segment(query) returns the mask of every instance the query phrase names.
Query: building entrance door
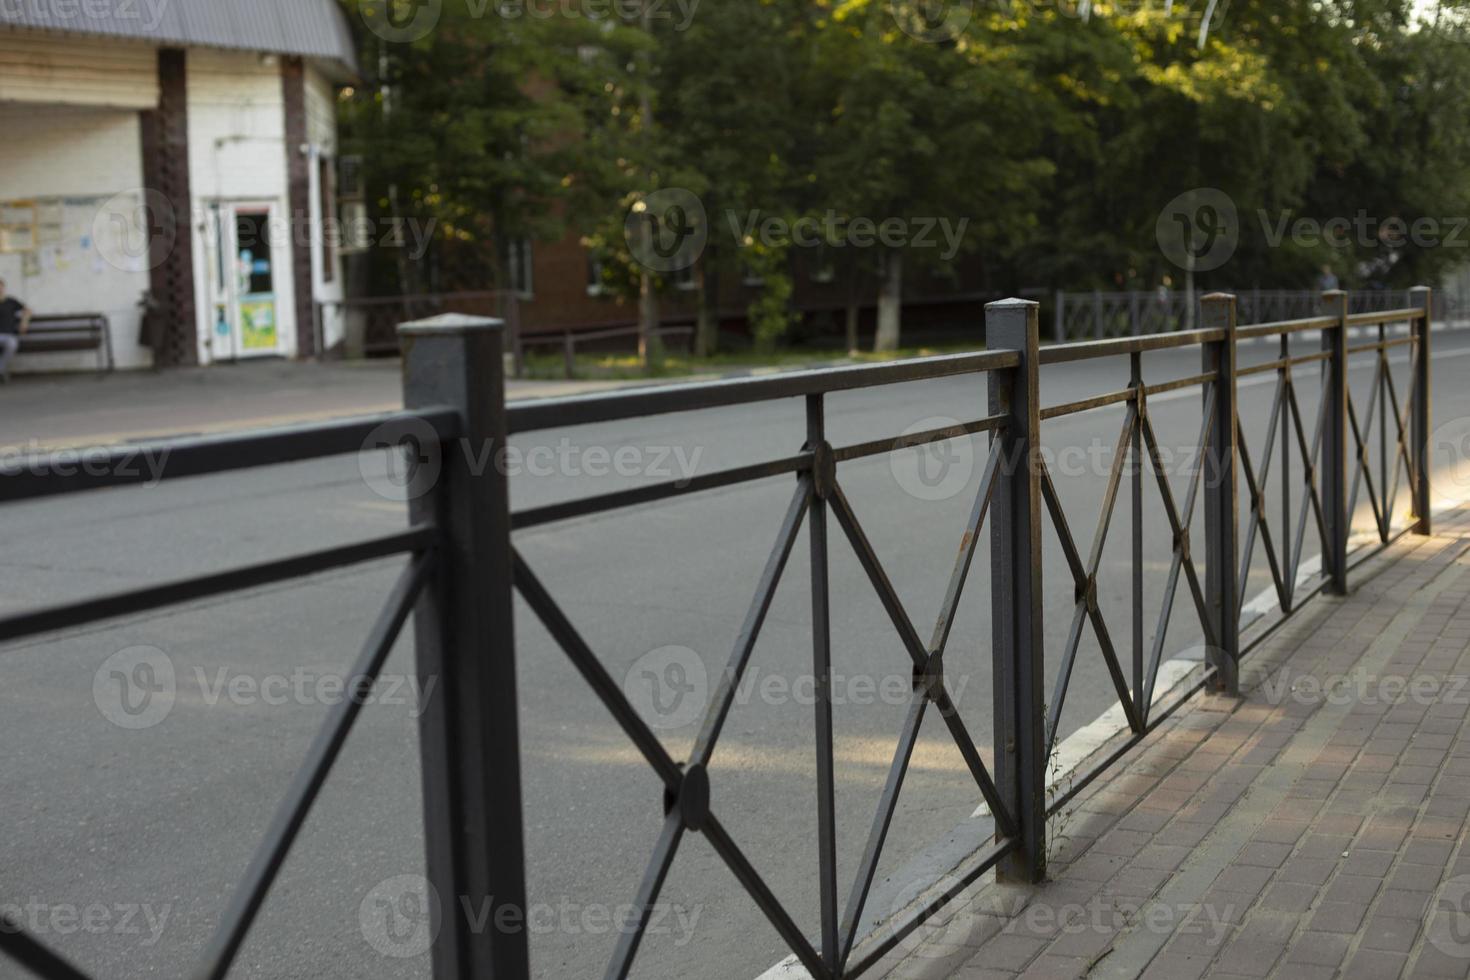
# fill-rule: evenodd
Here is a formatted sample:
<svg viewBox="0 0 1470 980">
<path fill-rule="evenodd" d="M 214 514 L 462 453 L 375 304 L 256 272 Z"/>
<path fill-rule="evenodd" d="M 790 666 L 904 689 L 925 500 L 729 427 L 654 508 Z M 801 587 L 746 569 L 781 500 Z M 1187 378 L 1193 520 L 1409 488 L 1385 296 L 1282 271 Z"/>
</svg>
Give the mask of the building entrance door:
<svg viewBox="0 0 1470 980">
<path fill-rule="evenodd" d="M 227 360 L 281 354 L 281 337 L 278 322 L 276 251 L 273 247 L 274 207 L 268 204 L 220 204 L 216 212 L 216 283 L 211 344 L 212 360 Z"/>
</svg>

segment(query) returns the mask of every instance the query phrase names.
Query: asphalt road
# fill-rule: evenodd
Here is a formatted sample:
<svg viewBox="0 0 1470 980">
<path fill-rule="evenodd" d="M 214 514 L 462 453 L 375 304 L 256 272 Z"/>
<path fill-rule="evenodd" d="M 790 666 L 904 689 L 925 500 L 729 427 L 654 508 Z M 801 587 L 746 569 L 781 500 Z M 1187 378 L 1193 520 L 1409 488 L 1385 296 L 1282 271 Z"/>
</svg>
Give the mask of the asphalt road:
<svg viewBox="0 0 1470 980">
<path fill-rule="evenodd" d="M 0 904 L 31 931 L 100 976 L 183 976 L 203 946 L 398 569 L 390 562 L 51 636 L 4 648 L 3 882 Z M 689 751 L 713 677 L 722 669 L 793 490 L 791 478 L 781 478 L 529 531 L 517 540 L 524 555 L 678 758 Z M 386 461 L 364 456 L 7 507 L 3 609 L 14 610 L 336 543 L 403 526 L 404 506 L 379 494 Z M 424 692 L 410 690 L 411 649 L 401 641 L 243 951 L 234 975 L 257 977 L 425 977 L 430 972 L 411 884 L 424 865 L 414 717 Z M 599 975 L 617 939 L 611 925 L 631 898 L 659 829 L 660 786 L 537 622 L 521 606 L 517 638 L 534 971 L 541 978 Z M 818 929 L 807 539 L 800 537 L 712 763 L 713 807 L 802 928 Z M 511 485 L 518 508 L 621 486 L 788 454 L 803 442 L 802 405 L 788 402 L 585 427 L 515 440 L 529 455 Z M 846 897 L 904 714 L 910 670 L 899 642 L 834 520 L 829 527 L 837 740 L 839 892 Z M 984 462 L 983 438 L 919 465 L 915 453 L 844 464 L 839 478 L 921 636 L 929 635 Z M 663 892 L 664 909 L 635 966 L 639 977 L 753 977 L 787 951 L 703 839 L 687 836 Z M 915 753 L 867 919 L 885 911 L 912 860 L 969 816 L 980 798 L 941 722 L 931 715 Z M 833 396 L 828 406 L 830 440 L 840 445 L 985 414 L 984 379 L 962 378 Z M 1084 555 L 1090 544 L 1124 410 L 1116 407 L 1045 424 L 1062 504 Z M 948 678 L 967 727 L 990 755 L 989 567 L 983 543 L 949 647 Z M 1470 421 L 1469 334 L 1437 334 L 1434 397 L 1440 466 L 1462 459 Z M 1130 512 L 1122 496 L 1104 555 L 1099 598 L 1116 646 L 1130 656 Z M 1179 501 L 1199 432 L 1199 393 L 1161 395 L 1149 403 Z M 1095 640 L 1087 633 L 1061 721 L 1063 737 L 1115 703 Z M 1171 550 L 1156 488 L 1144 490 L 1146 643 L 1153 637 Z M 1045 561 L 1048 678 L 1053 676 L 1071 617 L 1073 588 L 1048 520 Z M 1125 385 L 1126 362 L 1048 367 L 1041 383 L 1048 406 Z M 128 714 L 115 671 L 161 657 L 177 692 Z M 1275 377 L 1243 382 L 1240 405 L 1250 449 L 1260 455 Z M 1186 651 L 1201 638 L 1187 593 L 1180 589 L 1165 651 Z M 1147 355 L 1145 377 L 1161 381 L 1199 372 L 1198 351 Z M 1317 401 L 1314 371 L 1298 382 L 1309 434 Z M 1275 348 L 1243 344 L 1242 365 L 1271 359 Z M 1351 373 L 1361 407 L 1370 375 L 1368 362 Z M 1251 593 L 1270 584 L 1258 549 Z M 600 471 L 621 457 L 624 474 Z"/>
</svg>

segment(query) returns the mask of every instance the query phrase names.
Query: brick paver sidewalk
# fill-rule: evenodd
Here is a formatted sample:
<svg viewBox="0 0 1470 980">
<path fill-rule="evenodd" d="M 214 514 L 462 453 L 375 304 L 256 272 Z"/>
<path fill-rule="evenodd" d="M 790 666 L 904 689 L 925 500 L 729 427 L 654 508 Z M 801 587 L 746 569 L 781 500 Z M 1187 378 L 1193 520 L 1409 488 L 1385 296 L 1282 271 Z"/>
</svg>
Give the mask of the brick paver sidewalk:
<svg viewBox="0 0 1470 980">
<path fill-rule="evenodd" d="M 889 960 L 894 978 L 1105 977 L 1186 980 L 1199 977 L 1368 978 L 1470 976 L 1470 849 L 1462 840 L 1470 799 L 1470 510 L 1443 517 L 1434 538 L 1407 537 L 1354 575 L 1355 593 L 1346 599 L 1318 597 L 1246 661 L 1242 700 L 1201 697 L 1169 721 L 1053 825 L 1052 881 L 1038 887 L 979 885 Z"/>
</svg>

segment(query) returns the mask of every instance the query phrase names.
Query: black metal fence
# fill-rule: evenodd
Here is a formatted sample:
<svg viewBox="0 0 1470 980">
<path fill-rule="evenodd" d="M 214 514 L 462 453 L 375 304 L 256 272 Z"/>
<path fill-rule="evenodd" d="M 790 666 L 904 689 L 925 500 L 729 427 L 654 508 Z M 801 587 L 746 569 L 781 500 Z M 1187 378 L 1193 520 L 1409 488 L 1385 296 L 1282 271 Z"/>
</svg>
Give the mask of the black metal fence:
<svg viewBox="0 0 1470 980">
<path fill-rule="evenodd" d="M 454 315 L 404 326 L 406 413 L 336 423 L 169 443 L 165 479 L 311 459 L 403 444 L 412 460 L 435 454 L 437 465 L 416 470 L 408 530 L 377 539 L 0 619 L 0 642 L 404 553 L 409 559 L 355 665 L 357 683 L 370 686 L 411 613 L 420 678 L 443 681 L 420 721 L 429 881 L 443 902 L 432 954 L 436 978 L 523 977 L 530 973 L 525 930 L 481 928 L 470 910 L 489 910 L 487 922 L 524 922 L 525 888 L 513 604 L 518 591 L 663 784 L 662 828 L 606 976 L 627 976 L 675 854 L 686 834 L 702 834 L 813 977 L 854 977 L 868 970 L 932 914 L 987 870 L 1027 882 L 1046 875 L 1046 820 L 1201 687 L 1234 691 L 1241 658 L 1275 623 L 1258 624 L 1242 637 L 1240 609 L 1256 541 L 1264 549 L 1284 617 L 1317 590 L 1343 591 L 1348 585 L 1350 521 L 1360 486 L 1367 492 L 1380 545 L 1408 529 L 1429 533 L 1429 289 L 1420 289 L 1406 308 L 1350 315 L 1347 294 L 1329 292 L 1316 316 L 1239 327 L 1234 296 L 1205 296 L 1200 330 L 1040 347 L 1037 303 L 1008 299 L 986 308 L 986 352 L 506 405 L 502 324 Z M 515 545 L 516 530 L 779 476 L 794 478 L 789 504 L 689 758 L 672 757 Z M 797 925 L 711 808 L 710 760 L 803 523 L 810 550 L 821 934 L 810 938 Z M 493 450 L 515 433 L 792 398 L 805 399 L 806 439 L 786 455 L 751 465 L 514 511 L 501 467 L 476 468 L 482 453 L 437 451 L 455 442 Z M 844 902 L 838 879 L 834 805 L 829 517 L 853 549 L 900 641 L 913 678 L 912 697 L 868 838 Z M 841 464 L 988 432 L 990 451 L 934 629 L 926 642 L 908 616 L 842 485 Z M 964 871 L 877 933 L 859 928 L 922 721 L 929 710 L 939 712 L 995 822 L 995 837 Z M 334 710 L 309 751 L 194 975 L 225 976 L 355 720 L 361 698 L 347 698 Z M 1156 479 L 1173 552 L 1159 629 L 1148 651 L 1136 626 L 1126 670 L 1098 601 L 1098 577 L 1110 519 L 1127 478 L 1134 512 L 1133 613 L 1142 621 L 1142 493 L 1147 475 Z M 837 447 L 827 441 L 827 394 L 957 376 L 984 377 L 989 399 L 986 416 L 943 429 Z M 1045 422 L 1112 405 L 1127 409 L 1097 531 L 1085 558 L 1077 546 L 1040 447 Z M 1046 766 L 1084 630 L 1091 627 L 1132 734 L 1060 794 L 1048 789 Z M 992 572 L 993 765 L 987 766 L 954 705 L 945 673 L 947 643 L 987 523 Z M 1160 393 L 1195 388 L 1202 390 L 1201 460 L 1179 502 L 1166 475 L 1149 404 Z M 130 448 L 117 450 L 115 464 L 78 469 L 11 462 L 0 480 L 0 502 L 138 483 Z M 1043 511 L 1049 514 L 1075 588 L 1071 627 L 1050 699 L 1045 691 L 1042 572 Z M 1168 621 L 1183 578 L 1209 651 L 1202 676 L 1164 704 L 1154 696 Z M 1127 382 L 1118 391 L 1043 406 L 1042 366 L 1127 358 Z M 1237 413 L 1237 381 L 1257 373 L 1277 376 L 1269 434 L 1256 455 L 1247 447 Z M 0 950 L 43 977 L 84 975 L 10 921 L 2 921 Z M 1161 380 L 1144 377 L 1143 355 L 1172 347 L 1201 351 L 1200 373 Z M 1354 357 L 1374 359 L 1372 391 L 1362 415 L 1348 394 L 1348 363 Z M 1279 454 L 1284 524 L 1279 548 L 1266 522 L 1270 461 Z M 1301 410 L 1295 377 L 1302 370 L 1320 371 L 1323 393 L 1314 417 Z M 1241 340 L 1279 342 L 1280 357 L 1247 367 L 1236 365 Z M 1322 574 L 1298 577 L 1308 530 L 1322 541 Z M 1410 352 L 1411 382 L 1401 398 L 1388 365 L 1391 350 Z M 1392 526 L 1402 475 L 1415 515 L 1410 529 Z M 1384 447 L 1376 480 L 1367 454 L 1376 417 Z M 1191 530 L 1202 499 L 1205 553 L 1191 554 Z M 1320 335 L 1317 350 L 1292 354 L 1291 339 Z M 1290 522 L 1292 488 L 1300 494 L 1296 526 Z"/>
<path fill-rule="evenodd" d="M 1051 338 L 1055 343 L 1143 335 L 1189 329 L 1202 322 L 1199 307 L 1201 295 L 1179 290 L 1167 289 L 1160 291 L 1126 291 L 1054 292 L 1051 307 Z M 1315 291 L 1250 289 L 1236 293 L 1239 321 L 1251 323 L 1266 323 L 1314 316 L 1318 311 L 1321 293 Z M 1383 312 L 1413 303 L 1410 290 L 1359 290 L 1350 293 L 1350 313 Z M 1433 317 L 1438 320 L 1470 318 L 1462 297 L 1447 291 L 1433 294 Z"/>
</svg>

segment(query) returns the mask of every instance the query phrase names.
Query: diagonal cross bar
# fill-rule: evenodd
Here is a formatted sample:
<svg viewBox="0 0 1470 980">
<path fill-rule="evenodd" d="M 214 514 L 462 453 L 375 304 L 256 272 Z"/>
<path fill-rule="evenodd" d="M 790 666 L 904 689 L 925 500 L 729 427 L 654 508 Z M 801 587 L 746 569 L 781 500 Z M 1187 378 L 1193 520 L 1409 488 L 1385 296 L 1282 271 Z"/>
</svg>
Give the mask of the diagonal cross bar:
<svg viewBox="0 0 1470 980">
<path fill-rule="evenodd" d="M 1301 503 L 1291 569 L 1288 584 L 1294 598 L 1305 538 L 1307 513 L 1309 506 L 1314 514 L 1319 534 L 1319 541 L 1325 553 L 1328 536 L 1316 471 L 1322 445 L 1329 401 L 1325 396 L 1321 400 L 1314 435 L 1309 448 L 1302 423 L 1300 407 L 1293 387 L 1288 390 L 1288 397 L 1296 440 L 1304 463 L 1304 474 L 1303 479 L 1306 492 Z"/>
<path fill-rule="evenodd" d="M 1385 490 L 1387 501 L 1387 511 L 1391 514 L 1396 503 L 1402 474 L 1407 473 L 1411 499 L 1415 497 L 1417 485 L 1417 474 L 1408 453 L 1407 433 L 1409 426 L 1409 418 L 1416 394 L 1414 365 L 1411 361 L 1411 379 L 1407 393 L 1408 397 L 1401 408 L 1391 371 L 1386 371 L 1384 377 L 1391 406 L 1391 413 L 1397 430 L 1394 466 L 1394 477 L 1391 491 Z M 1403 464 L 1403 471 L 1398 467 L 1401 460 Z"/>
<path fill-rule="evenodd" d="M 1281 399 L 1280 391 L 1272 411 L 1272 421 L 1265 446 L 1262 451 L 1265 461 L 1258 479 L 1255 473 L 1243 430 L 1238 429 L 1237 434 L 1242 468 L 1251 496 L 1251 515 L 1239 581 L 1239 599 L 1236 612 L 1237 617 L 1243 608 L 1256 535 L 1259 530 L 1278 600 L 1284 612 L 1290 612 L 1290 595 L 1279 561 L 1265 514 L 1265 498 L 1262 489 L 1268 478 L 1278 421 Z"/>
<path fill-rule="evenodd" d="M 1136 732 L 1143 731 L 1143 723 L 1134 695 L 1130 691 L 1097 600 L 1097 578 L 1128 452 L 1127 446 L 1138 420 L 1136 406 L 1130 404 L 1117 445 L 1120 450 L 1115 456 L 1087 566 L 1083 565 L 1048 467 L 1042 461 L 1039 474 L 1042 493 L 1074 581 L 1076 598 L 1073 617 L 1048 714 L 1046 752 L 1049 757 L 1058 737 L 1061 711 L 1064 705 L 1080 644 L 1084 620 L 1091 623 L 1117 696 L 1131 729 Z"/>
<path fill-rule="evenodd" d="M 710 813 L 702 830 L 704 835 L 802 964 L 815 980 L 825 980 L 833 975 L 823 962 L 820 956 L 714 815 Z"/>
<path fill-rule="evenodd" d="M 353 666 L 353 684 L 349 695 L 337 703 L 318 732 L 247 869 L 194 976 L 221 980 L 228 972 L 291 847 L 367 699 L 365 694 L 376 680 L 436 560 L 432 553 L 414 556 L 397 581 Z"/>
<path fill-rule="evenodd" d="M 803 475 L 800 479 L 770 554 L 726 668 L 712 697 L 710 706 L 691 755 L 692 761 L 708 765 L 721 730 L 730 710 L 784 570 L 812 500 L 812 482 L 809 476 Z"/>
<path fill-rule="evenodd" d="M 0 951 L 35 975 L 50 980 L 91 980 L 88 976 L 58 954 L 26 933 L 21 925 L 9 915 L 0 914 Z"/>
<path fill-rule="evenodd" d="M 840 486 L 834 482 L 830 499 L 833 511 L 911 658 L 917 673 L 925 677 L 929 693 L 951 733 L 1002 833 L 1009 837 L 1014 825 L 1009 812 L 1002 803 L 999 793 L 948 693 L 940 673 L 935 670 L 942 657 L 932 656 L 924 648 L 892 585 Z"/>
<path fill-rule="evenodd" d="M 1350 520 L 1355 512 L 1360 484 L 1366 487 L 1372 512 L 1382 540 L 1386 541 L 1388 536 L 1387 517 L 1375 489 L 1367 457 L 1367 439 L 1372 436 L 1374 413 L 1381 384 L 1382 363 L 1376 364 L 1366 412 L 1368 420 L 1366 427 L 1361 427 L 1351 394 L 1347 397 L 1347 412 L 1350 430 L 1356 446 L 1356 466 L 1347 512 Z"/>
<path fill-rule="evenodd" d="M 1185 573 L 1208 645 L 1217 645 L 1189 546 L 1196 499 L 1204 467 L 1198 466 L 1191 478 L 1182 520 L 1166 474 L 1157 440 L 1148 415 L 1145 411 L 1140 418 L 1149 460 L 1158 484 L 1174 542 L 1173 557 L 1151 656 L 1146 689 L 1142 704 L 1142 712 L 1146 722 L 1151 710 L 1152 699 L 1181 570 Z M 1201 429 L 1198 458 L 1203 459 L 1211 432 L 1214 413 L 1215 389 L 1211 383 L 1205 406 L 1205 414 Z"/>
<path fill-rule="evenodd" d="M 667 815 L 659 838 L 639 888 L 634 904 L 636 923 L 624 922 L 617 947 L 605 975 L 605 980 L 623 980 L 627 977 L 654 910 L 654 904 L 666 878 L 685 828 L 681 813 L 676 808 Z"/>
<path fill-rule="evenodd" d="M 868 838 L 844 913 L 841 928 L 842 942 L 839 965 L 845 966 L 856 940 L 861 916 L 893 817 L 902 785 L 920 730 L 928 700 L 921 692 L 915 692 L 911 701 Z"/>
<path fill-rule="evenodd" d="M 993 445 L 966 528 L 961 540 L 961 545 L 931 641 L 930 649 L 942 657 L 958 611 L 958 606 L 978 544 L 980 528 L 984 523 L 994 493 L 1002 455 L 1000 442 L 996 441 Z"/>
<path fill-rule="evenodd" d="M 668 793 L 678 793 L 684 775 L 661 743 L 627 700 L 623 692 L 530 569 L 517 549 L 513 549 L 513 573 L 515 586 L 591 688 L 663 782 Z"/>
</svg>

